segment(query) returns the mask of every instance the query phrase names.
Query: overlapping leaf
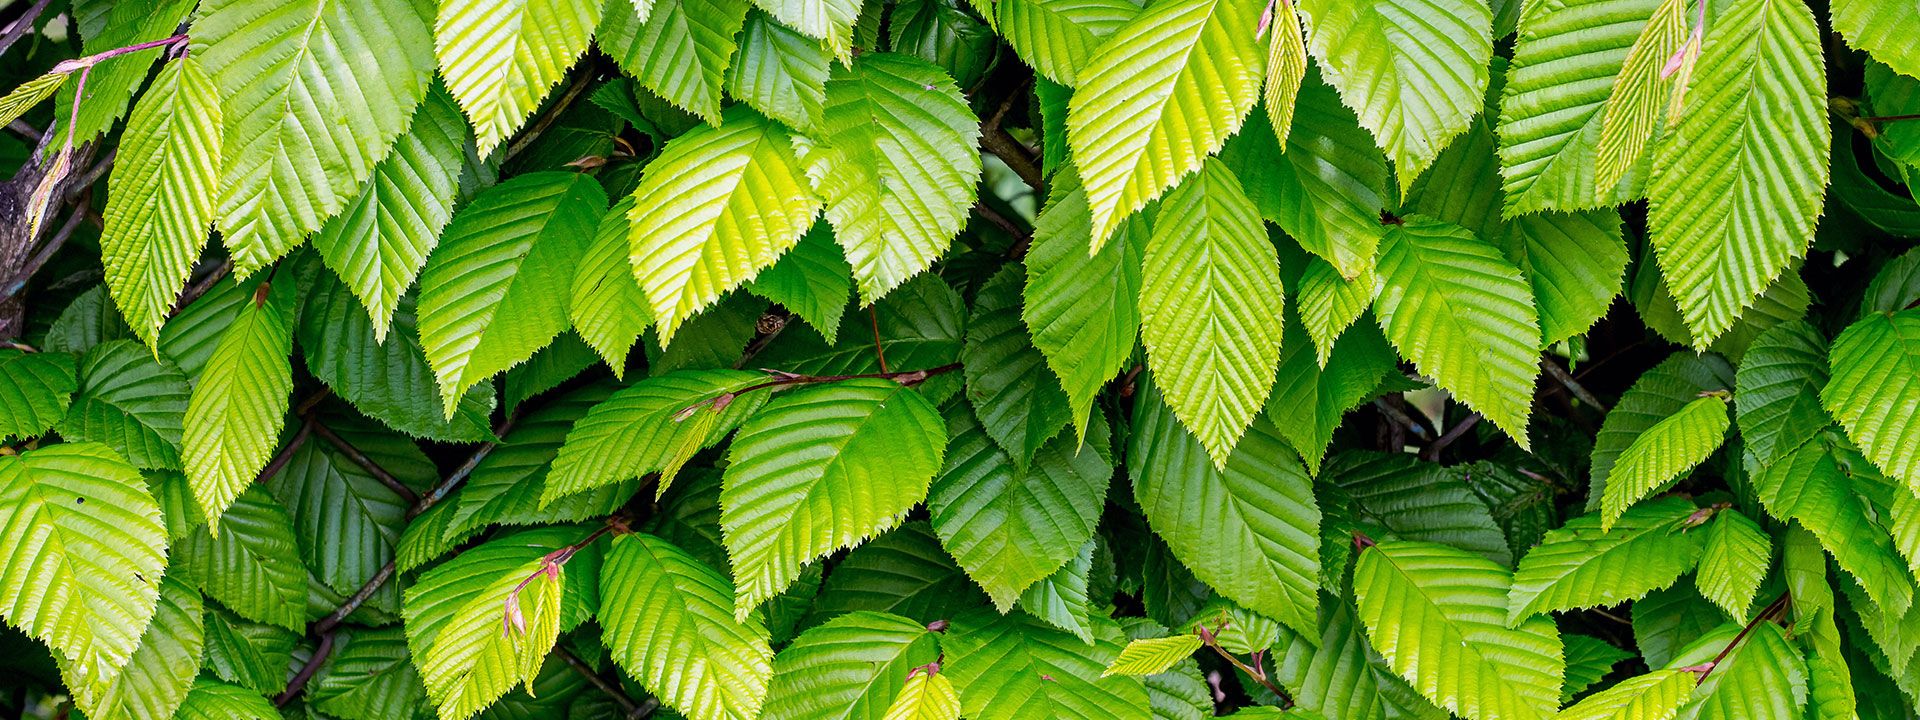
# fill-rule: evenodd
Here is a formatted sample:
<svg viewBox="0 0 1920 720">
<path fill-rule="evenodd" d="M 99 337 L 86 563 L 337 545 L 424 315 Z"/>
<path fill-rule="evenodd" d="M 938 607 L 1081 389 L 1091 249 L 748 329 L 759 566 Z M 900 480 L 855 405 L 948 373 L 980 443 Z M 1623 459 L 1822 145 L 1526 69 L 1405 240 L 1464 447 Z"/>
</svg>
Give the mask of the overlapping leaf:
<svg viewBox="0 0 1920 720">
<path fill-rule="evenodd" d="M 1657 422 L 1638 434 L 1615 460 L 1601 499 L 1601 527 L 1608 530 L 1633 504 L 1652 494 L 1707 458 L 1722 442 L 1731 422 L 1727 398 L 1710 395 L 1692 400 L 1672 415 Z"/>
<path fill-rule="evenodd" d="M 197 379 L 183 420 L 182 461 L 196 500 L 208 522 L 210 531 L 218 533 L 221 514 L 266 466 L 275 449 L 292 390 L 290 359 L 296 283 L 290 279 L 272 284 L 257 284 L 252 299 L 242 304 L 215 346 L 205 372 Z"/>
<path fill-rule="evenodd" d="M 718 399 L 767 380 L 766 374 L 725 370 L 684 370 L 652 377 L 616 392 L 587 412 L 566 435 L 540 497 L 544 505 L 571 494 L 657 472 L 661 473 L 660 488 L 670 486 L 673 474 L 694 452 L 718 442 L 768 402 L 765 390 L 736 395 L 722 404 Z"/>
<path fill-rule="evenodd" d="M 765 625 L 757 613 L 737 621 L 732 613 L 734 591 L 724 576 L 670 544 L 650 535 L 634 534 L 616 538 L 601 575 L 602 603 L 597 614 L 605 630 L 603 638 L 615 661 L 666 703 L 693 720 L 718 720 L 758 716 L 767 696 L 773 658 Z"/>
<path fill-rule="evenodd" d="M 920 623 L 895 615 L 858 611 L 837 617 L 800 635 L 774 658 L 773 675 L 764 713 L 765 720 L 882 720 L 915 669 L 936 662 L 939 656 L 935 635 Z"/>
<path fill-rule="evenodd" d="M 1698 533 L 1687 532 L 1686 524 L 1697 508 L 1689 501 L 1669 497 L 1633 508 L 1606 529 L 1601 518 L 1590 514 L 1572 520 L 1559 529 L 1548 532 L 1542 543 L 1523 557 L 1513 576 L 1513 587 L 1508 599 L 1508 623 L 1515 626 L 1541 613 L 1589 607 L 1606 607 L 1644 596 L 1647 592 L 1669 586 L 1701 558 L 1702 542 Z"/>
<path fill-rule="evenodd" d="M 0 409 L 0 441 L 34 438 L 51 429 L 68 412 L 77 383 L 74 356 L 64 353 L 30 353 L 12 348 L 0 348 L 0 402 L 4 402 L 4 409 Z"/>
<path fill-rule="evenodd" d="M 722 124 L 721 94 L 749 9 L 748 0 L 653 0 L 647 13 L 638 15 L 614 3 L 598 33 L 598 44 L 644 87 L 712 124 Z"/>
<path fill-rule="evenodd" d="M 1846 329 L 1834 342 L 1830 358 L 1832 378 L 1821 391 L 1822 404 L 1875 464 L 1888 474 L 1920 492 L 1920 309 L 1870 315 Z"/>
<path fill-rule="evenodd" d="M 1055 181 L 1052 198 L 1036 220 L 1034 236 L 1026 261 L 1027 274 L 1022 315 L 1036 348 L 1065 389 L 1077 433 L 1084 438 L 1096 394 L 1131 361 L 1139 330 L 1140 317 L 1137 304 L 1147 228 L 1144 221 L 1132 221 L 1122 226 L 1098 251 L 1087 253 L 1091 227 L 1085 193 L 1075 174 L 1063 173 Z"/>
<path fill-rule="evenodd" d="M 1060 720 L 1147 720 L 1150 716 L 1148 698 L 1139 678 L 1102 675 L 1105 667 L 1118 655 L 1126 638 L 1111 619 L 1097 623 L 1096 642 L 1089 644 L 1018 612 L 1004 616 L 978 610 L 955 619 L 941 646 L 948 660 L 943 669 L 958 691 L 964 715 L 972 720 L 1015 720 L 1031 717 L 1056 718 Z"/>
<path fill-rule="evenodd" d="M 504 4 L 482 0 L 451 0 L 440 5 L 432 34 L 441 77 L 473 125 L 481 155 L 485 156 L 520 128 L 537 107 L 547 90 L 560 81 L 569 66 L 586 49 L 605 4 L 596 0 L 513 0 Z M 616 5 L 615 13 L 628 10 Z"/>
</svg>

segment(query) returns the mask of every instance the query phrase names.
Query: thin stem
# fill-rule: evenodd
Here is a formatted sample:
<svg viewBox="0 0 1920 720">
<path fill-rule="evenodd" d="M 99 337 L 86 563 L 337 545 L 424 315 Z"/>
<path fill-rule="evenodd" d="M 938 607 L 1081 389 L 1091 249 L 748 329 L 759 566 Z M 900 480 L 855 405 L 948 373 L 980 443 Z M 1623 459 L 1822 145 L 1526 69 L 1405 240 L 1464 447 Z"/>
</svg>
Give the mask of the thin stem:
<svg viewBox="0 0 1920 720">
<path fill-rule="evenodd" d="M 631 720 L 638 720 L 649 716 L 659 708 L 659 701 L 654 698 L 648 698 L 644 701 L 637 703 L 618 687 L 596 672 L 574 653 L 562 646 L 555 646 L 555 653 L 578 674 L 610 698 L 622 708 L 623 716 Z"/>
<path fill-rule="evenodd" d="M 739 396 L 759 390 L 806 384 L 818 384 L 860 379 L 883 379 L 892 380 L 906 386 L 913 386 L 931 377 L 961 369 L 963 364 L 957 362 L 929 369 L 912 371 L 820 376 L 791 374 L 778 371 L 766 371 L 778 375 L 777 379 L 750 386 L 737 391 L 729 392 L 684 408 L 676 416 L 676 420 L 683 420 L 702 408 L 711 407 L 717 411 L 723 409 Z"/>
<path fill-rule="evenodd" d="M 1541 363 L 1546 372 L 1550 375 L 1578 399 L 1603 413 L 1607 411 L 1607 405 L 1602 402 L 1575 379 L 1566 369 L 1562 368 L 1558 362 L 1549 357 L 1543 357 Z"/>
<path fill-rule="evenodd" d="M 1210 648 L 1234 667 L 1263 686 L 1281 700 L 1281 709 L 1291 708 L 1294 703 L 1289 694 L 1269 678 L 1263 669 L 1250 666 L 1231 653 L 1227 651 L 1218 644 L 1216 632 L 1200 626 L 1197 631 L 1205 646 Z M 1223 632 L 1227 629 L 1228 623 L 1223 619 L 1219 631 Z"/>
<path fill-rule="evenodd" d="M 199 281 L 187 287 L 177 300 L 169 315 L 176 315 L 187 306 L 207 293 L 221 280 L 231 273 L 233 265 L 231 258 L 223 261 Z"/>
<path fill-rule="evenodd" d="M 382 586 L 393 577 L 396 572 L 395 561 L 389 561 L 351 596 L 331 613 L 313 626 L 313 631 L 322 633 L 330 632 L 361 607 Z"/>
<path fill-rule="evenodd" d="M 877 314 L 877 306 L 869 306 L 870 320 L 877 360 L 882 373 L 887 373 L 891 372 L 885 356 L 884 345 L 880 331 Z"/>
<path fill-rule="evenodd" d="M 1477 425 L 1483 417 L 1480 413 L 1476 412 L 1467 416 L 1426 448 L 1427 459 L 1437 461 L 1442 451 Z"/>
<path fill-rule="evenodd" d="M 1691 666 L 1682 669 L 1698 672 L 1699 676 L 1696 685 L 1703 684 L 1707 678 L 1742 642 L 1759 624 L 1784 611 L 1790 602 L 1791 592 L 1785 592 L 1763 609 L 1711 660 L 1701 665 Z"/>
<path fill-rule="evenodd" d="M 91 55 L 63 61 L 53 68 L 51 72 L 72 72 L 73 70 L 89 68 L 108 59 L 145 50 L 185 43 L 190 39 L 188 34 L 182 33 L 160 39 L 112 49 Z"/>
<path fill-rule="evenodd" d="M 1858 119 L 1866 122 L 1875 123 L 1900 121 L 1909 120 L 1920 120 L 1920 114 L 1903 114 L 1901 115 L 1862 117 Z"/>
<path fill-rule="evenodd" d="M 420 497 L 417 492 L 400 481 L 357 448 L 323 424 L 318 422 L 310 422 L 313 432 L 318 434 L 349 459 L 411 505 L 420 501 Z"/>
<path fill-rule="evenodd" d="M 335 634 L 331 629 L 320 635 L 319 642 L 309 659 L 291 679 L 286 689 L 274 698 L 275 707 L 284 707 L 302 692 L 310 680 L 330 655 L 335 642 Z"/>
<path fill-rule="evenodd" d="M 75 208 L 69 218 L 26 264 L 8 285 L 4 292 L 0 292 L 0 297 L 8 297 L 19 294 L 33 275 L 70 239 L 87 216 L 88 208 L 83 205 Z"/>
</svg>

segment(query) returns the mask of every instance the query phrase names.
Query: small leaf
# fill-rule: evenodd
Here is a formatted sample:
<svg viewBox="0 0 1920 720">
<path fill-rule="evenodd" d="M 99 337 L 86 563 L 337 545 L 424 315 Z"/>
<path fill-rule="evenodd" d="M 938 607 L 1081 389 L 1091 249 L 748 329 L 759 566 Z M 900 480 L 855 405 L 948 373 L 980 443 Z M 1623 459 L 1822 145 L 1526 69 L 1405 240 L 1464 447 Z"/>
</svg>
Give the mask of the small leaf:
<svg viewBox="0 0 1920 720">
<path fill-rule="evenodd" d="M 251 300 L 243 303 L 221 336 L 204 373 L 197 380 L 183 421 L 182 460 L 194 497 L 208 521 L 209 530 L 217 534 L 221 515 L 240 493 L 254 483 L 275 449 L 291 395 L 292 320 L 295 313 L 296 283 L 289 278 L 272 285 L 257 283 Z"/>
<path fill-rule="evenodd" d="M 1606 607 L 1644 596 L 1648 592 L 1671 585 L 1682 574 L 1693 569 L 1702 552 L 1700 535 L 1686 531 L 1686 524 L 1697 509 L 1690 501 L 1671 497 L 1632 508 L 1610 528 L 1601 528 L 1601 518 L 1591 514 L 1573 519 L 1561 528 L 1548 532 L 1540 545 L 1523 557 L 1513 576 L 1513 587 L 1508 598 L 1507 622 L 1511 627 L 1542 613 L 1590 607 Z"/>
<path fill-rule="evenodd" d="M 479 154 L 485 156 L 520 128 L 574 61 L 586 49 L 606 3 L 595 0 L 515 0 L 501 5 L 485 0 L 450 0 L 440 5 L 433 33 L 440 69 L 449 90 L 469 117 L 477 135 Z"/>
<path fill-rule="evenodd" d="M 936 673 L 920 673 L 908 678 L 881 720 L 959 720 L 962 708 L 958 695 L 951 681 L 944 675 Z"/>
<path fill-rule="evenodd" d="M 1120 675 L 1146 676 L 1164 672 L 1203 647 L 1202 639 L 1195 635 L 1184 634 L 1163 638 L 1132 640 L 1111 662 L 1101 676 Z"/>
<path fill-rule="evenodd" d="M 1702 595 L 1725 611 L 1737 622 L 1746 622 L 1754 599 L 1769 569 L 1773 555 L 1771 540 L 1754 521 L 1734 510 L 1725 509 L 1717 512 L 1708 527 L 1696 579 Z"/>
<path fill-rule="evenodd" d="M 1602 531 L 1608 529 L 1633 505 L 1664 487 L 1708 457 L 1723 441 L 1731 422 L 1727 398 L 1716 394 L 1694 399 L 1674 414 L 1654 424 L 1636 436 L 1614 463 L 1602 499 Z"/>
</svg>

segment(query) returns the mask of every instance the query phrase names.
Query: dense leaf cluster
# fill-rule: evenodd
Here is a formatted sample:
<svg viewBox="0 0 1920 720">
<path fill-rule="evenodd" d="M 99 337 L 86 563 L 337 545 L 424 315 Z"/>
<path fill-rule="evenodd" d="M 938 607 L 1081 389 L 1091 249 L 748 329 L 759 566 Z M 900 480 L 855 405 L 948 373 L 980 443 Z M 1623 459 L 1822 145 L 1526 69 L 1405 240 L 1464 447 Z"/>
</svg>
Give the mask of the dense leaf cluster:
<svg viewBox="0 0 1920 720">
<path fill-rule="evenodd" d="M 394 719 L 682 717 L 700 720 L 1185 720 L 1203 718 L 1566 720 L 1914 719 L 1920 690 L 1920 111 L 1920 6 L 1909 0 L 269 0 L 23 0 L 1 7 L 0 166 L 0 488 L 0 706 L 13 717 Z"/>
</svg>

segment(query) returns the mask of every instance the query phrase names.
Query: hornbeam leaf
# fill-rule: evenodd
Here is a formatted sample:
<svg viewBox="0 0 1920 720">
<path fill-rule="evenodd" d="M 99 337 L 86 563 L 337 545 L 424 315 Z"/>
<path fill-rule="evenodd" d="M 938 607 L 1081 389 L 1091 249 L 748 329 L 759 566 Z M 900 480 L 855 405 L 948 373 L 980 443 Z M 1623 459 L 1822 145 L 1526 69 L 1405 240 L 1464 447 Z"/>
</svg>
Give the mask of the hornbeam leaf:
<svg viewBox="0 0 1920 720">
<path fill-rule="evenodd" d="M 313 679 L 306 698 L 313 708 L 329 716 L 360 720 L 412 717 L 421 712 L 427 699 L 424 688 L 407 648 L 403 628 L 397 625 L 375 630 L 354 630 L 330 657 L 327 672 Z"/>
<path fill-rule="evenodd" d="M 1728 398 L 1717 395 L 1696 398 L 1672 415 L 1657 422 L 1635 437 L 1614 463 L 1602 496 L 1601 530 L 1607 530 L 1635 503 L 1657 491 L 1706 459 L 1723 441 L 1731 423 Z"/>
<path fill-rule="evenodd" d="M 645 295 L 633 276 L 630 261 L 630 221 L 633 199 L 622 198 L 602 217 L 593 241 L 582 257 L 572 283 L 568 314 L 575 331 L 606 362 L 617 378 L 624 378 L 627 357 L 634 343 L 652 322 Z"/>
<path fill-rule="evenodd" d="M 734 589 L 722 575 L 666 541 L 644 533 L 617 536 L 602 568 L 599 620 L 604 628 L 602 638 L 616 662 L 668 705 L 693 720 L 723 720 L 758 717 L 767 697 L 773 659 L 767 628 L 757 612 L 740 621 L 732 615 Z"/>
<path fill-rule="evenodd" d="M 1831 429 L 1803 443 L 1752 478 L 1754 490 L 1766 508 L 1775 517 L 1792 518 L 1812 532 L 1841 568 L 1852 574 L 1875 604 L 1894 612 L 1903 612 L 1910 606 L 1915 586 L 1887 531 L 1878 523 L 1871 499 L 1863 493 L 1875 469 Z"/>
<path fill-rule="evenodd" d="M 0 98 L 0 119 L 10 124 L 44 100 L 54 95 L 67 81 L 72 75 L 72 71 L 50 71 L 31 80 L 17 87 Z"/>
<path fill-rule="evenodd" d="M 214 218 L 214 199 L 222 154 L 222 111 L 218 91 L 197 56 L 190 55 L 167 64 L 129 118 L 108 188 L 108 199 L 100 241 L 106 281 L 116 303 L 136 334 L 157 353 L 158 333 L 207 242 Z"/>
<path fill-rule="evenodd" d="M 1678 670 L 1657 670 L 1647 674 L 1631 678 L 1603 691 L 1591 695 L 1554 716 L 1556 720 L 1670 720 L 1691 696 L 1697 677 L 1689 672 Z"/>
<path fill-rule="evenodd" d="M 1648 187 L 1650 236 L 1662 273 L 1679 305 L 1696 349 L 1703 349 L 1728 329 L 1794 260 L 1806 255 L 1828 179 L 1829 124 L 1824 120 L 1825 82 L 1817 27 L 1808 7 L 1788 2 L 1738 0 L 1716 14 L 1706 36 L 1684 113 L 1656 150 L 1653 174 Z"/>
<path fill-rule="evenodd" d="M 101 442 L 115 448 L 134 466 L 145 469 L 179 470 L 183 417 L 190 400 L 190 387 L 184 375 L 169 359 L 152 357 L 147 349 L 130 340 L 118 340 L 94 346 L 80 360 L 77 391 L 67 413 L 56 427 L 65 440 Z"/>
<path fill-rule="evenodd" d="M 1161 638 L 1133 640 L 1111 661 L 1101 676 L 1120 675 L 1148 676 L 1164 672 L 1203 647 L 1202 639 L 1196 635 L 1184 634 Z"/>
<path fill-rule="evenodd" d="M 785 307 L 819 332 L 829 345 L 837 343 L 841 320 L 853 291 L 852 269 L 840 247 L 836 244 L 829 224 L 816 222 L 793 249 L 748 285 L 750 291 Z"/>
<path fill-rule="evenodd" d="M 1772 541 L 1754 521 L 1731 508 L 1718 511 L 1705 532 L 1704 548 L 1696 575 L 1696 583 L 1702 595 L 1726 612 L 1737 622 L 1747 622 L 1748 612 L 1770 567 L 1773 556 Z"/>
<path fill-rule="evenodd" d="M 981 427 L 1009 456 L 1016 467 L 1025 468 L 1039 450 L 1071 421 L 1070 402 L 1053 374 L 1049 372 L 1021 317 L 1024 270 L 1016 263 L 1003 268 L 981 288 L 968 324 L 967 342 L 962 351 L 963 370 L 967 385 L 967 398 Z"/>
<path fill-rule="evenodd" d="M 220 90 L 223 113 L 222 171 L 217 206 L 222 240 L 233 253 L 236 274 L 244 278 L 285 254 L 349 203 L 405 128 L 425 94 L 433 70 L 432 39 L 423 5 L 409 0 L 299 0 L 264 7 L 246 0 L 213 0 L 201 5 L 193 25 L 193 49 Z"/>
<path fill-rule="evenodd" d="M 56 425 L 69 410 L 77 384 L 74 355 L 64 353 L 31 353 L 11 348 L 0 348 L 0 397 L 6 401 L 0 409 L 0 441 L 24 440 L 40 436 Z"/>
<path fill-rule="evenodd" d="M 407 435 L 449 442 L 475 442 L 491 438 L 489 424 L 497 393 L 491 380 L 483 380 L 464 394 L 452 419 L 445 416 L 437 393 L 414 392 L 415 388 L 434 386 L 434 375 L 421 346 L 414 294 L 402 295 L 392 318 L 393 334 L 384 344 L 376 338 L 378 328 L 348 286 L 331 274 L 321 274 L 308 290 L 296 335 L 309 371 L 359 412 Z"/>
<path fill-rule="evenodd" d="M 1224 467 L 1237 442 L 1267 398 L 1273 385 L 1283 333 L 1282 294 L 1277 255 L 1255 210 L 1232 172 L 1215 160 L 1184 181 L 1160 206 L 1146 249 L 1141 291 L 1142 338 L 1168 405 L 1206 448 L 1216 467 Z"/>
<path fill-rule="evenodd" d="M 800 573 L 802 566 L 834 550 L 850 547 L 899 524 L 908 510 L 923 500 L 944 454 L 945 434 L 938 412 L 918 393 L 887 379 L 848 381 L 794 391 L 772 401 L 742 427 L 731 448 L 722 495 L 722 525 L 737 587 L 735 615 L 743 620 L 763 602 L 785 590 Z"/>
<path fill-rule="evenodd" d="M 764 10 L 782 23 L 810 37 L 822 40 L 844 62 L 850 57 L 853 41 L 853 27 L 861 8 L 858 0 L 754 0 L 754 4 Z"/>
<path fill-rule="evenodd" d="M 175 578 L 169 577 L 162 580 L 155 614 L 143 633 L 128 665 L 108 682 L 71 682 L 75 704 L 90 717 L 138 720 L 165 720 L 172 717 L 184 701 L 201 669 L 204 635 L 202 598 L 197 590 Z"/>
<path fill-rule="evenodd" d="M 821 43 L 774 21 L 763 12 L 753 12 L 748 15 L 739 40 L 739 54 L 727 69 L 727 93 L 766 115 L 801 131 L 809 130 L 819 120 L 826 102 L 825 86 L 830 72 L 831 54 Z"/>
<path fill-rule="evenodd" d="M 748 18 L 748 0 L 656 0 L 648 13 L 636 15 L 618 7 L 608 14 L 598 33 L 598 44 L 644 87 L 713 125 L 723 124 L 721 102 L 723 86 L 737 47 L 737 37 Z"/>
<path fill-rule="evenodd" d="M 826 105 L 817 127 L 796 141 L 809 181 L 825 202 L 825 214 L 851 266 L 863 304 L 871 304 L 940 258 L 964 224 L 983 168 L 978 150 L 980 126 L 952 78 L 935 65 L 905 54 L 862 54 L 851 66 L 834 72 L 826 87 Z"/>
<path fill-rule="evenodd" d="M 1666 116 L 1673 85 L 1683 81 L 1670 76 L 1665 67 L 1688 40 L 1688 0 L 1660 0 L 1629 50 L 1607 98 L 1599 137 L 1595 146 L 1596 177 L 1594 202 L 1609 204 L 1617 197 L 1610 195 L 1645 158 L 1648 144 L 1658 133 Z"/>
<path fill-rule="evenodd" d="M 955 618 L 941 643 L 947 661 L 941 667 L 957 689 L 965 716 L 971 720 L 1018 720 L 1043 717 L 1058 720 L 1146 720 L 1150 717 L 1149 698 L 1139 678 L 1102 675 L 1104 668 L 1116 658 L 1127 639 L 1116 623 L 1103 617 L 1096 622 L 1095 643 L 1086 643 L 1065 632 L 1049 627 L 1021 612 L 1003 616 L 982 608 Z"/>
<path fill-rule="evenodd" d="M 1637 599 L 1654 590 L 1667 587 L 1695 565 L 1702 553 L 1700 534 L 1687 532 L 1686 522 L 1697 511 L 1692 502 L 1677 498 L 1667 498 L 1632 508 L 1610 528 L 1602 527 L 1601 518 L 1591 514 L 1573 519 L 1560 528 L 1547 533 L 1541 544 L 1524 556 L 1514 574 L 1506 618 L 1511 627 L 1542 613 L 1590 607 L 1604 607 Z"/>
<path fill-rule="evenodd" d="M 1497 249 L 1458 226 L 1413 215 L 1390 229 L 1383 244 L 1378 270 L 1381 289 L 1373 307 L 1387 338 L 1424 373 L 1472 409 L 1482 413 L 1526 449 L 1529 445 L 1527 427 L 1541 338 L 1530 288 L 1518 271 Z"/>
<path fill-rule="evenodd" d="M 1920 78 L 1920 44 L 1902 30 L 1920 25 L 1920 8 L 1910 3 L 1890 2 L 1871 0 L 1834 0 L 1830 4 L 1832 26 L 1854 47 L 1866 51 L 1875 59 L 1910 77 Z"/>
<path fill-rule="evenodd" d="M 1915 491 L 1920 493 L 1920 309 L 1873 314 L 1848 327 L 1834 342 L 1831 355 L 1832 380 L 1821 390 L 1821 402 L 1874 464 Z"/>
<path fill-rule="evenodd" d="M 547 92 L 586 49 L 606 3 L 595 0 L 450 0 L 440 5 L 433 32 L 435 54 L 448 90 L 472 122 L 482 157 L 488 155 L 528 119 Z"/>
<path fill-rule="evenodd" d="M 1332 350 L 1324 368 L 1316 365 L 1312 349 L 1297 322 L 1289 322 L 1287 339 L 1283 344 L 1278 380 L 1265 407 L 1265 414 L 1277 431 L 1304 459 L 1310 473 L 1317 474 L 1335 431 L 1341 424 L 1347 412 L 1374 395 L 1381 382 L 1397 369 L 1398 358 L 1375 328 L 1362 327 L 1342 337 Z"/>
<path fill-rule="evenodd" d="M 1653 426 L 1672 416 L 1704 393 L 1731 390 L 1735 383 L 1734 370 L 1720 356 L 1677 353 L 1642 374 L 1607 414 L 1595 439 L 1590 459 L 1591 489 L 1589 493 L 1588 510 L 1599 509 L 1612 473 L 1624 451 Z"/>
<path fill-rule="evenodd" d="M 574 173 L 544 172 L 518 176 L 482 192 L 450 221 L 439 246 L 421 274 L 418 310 L 420 341 L 441 393 L 444 415 L 450 419 L 467 390 L 491 376 L 524 361 L 568 327 L 567 304 L 573 275 L 607 203 L 603 189 L 588 176 Z"/>
<path fill-rule="evenodd" d="M 269 700 L 253 690 L 223 682 L 204 678 L 196 681 L 175 716 L 176 720 L 279 720 L 282 716 Z"/>
<path fill-rule="evenodd" d="M 1126 0 L 997 0 L 995 13 L 987 13 L 990 20 L 997 19 L 996 28 L 1018 55 L 1044 77 L 1067 87 L 1075 87 L 1104 39 L 1141 12 L 1141 8 Z"/>
<path fill-rule="evenodd" d="M 1069 101 L 1068 144 L 1083 181 L 1091 216 L 1093 250 L 1098 250 L 1128 217 L 1168 191 L 1183 177 L 1195 171 L 1233 135 L 1256 103 L 1266 56 L 1253 35 L 1260 4 L 1249 0 L 1177 0 L 1153 4 L 1115 31 L 1093 55 L 1079 74 L 1081 84 Z"/>
<path fill-rule="evenodd" d="M 1308 22 L 1308 46 L 1326 77 L 1393 161 L 1403 194 L 1455 136 L 1464 131 L 1482 106 L 1489 80 L 1488 65 L 1493 54 L 1492 11 L 1489 4 L 1472 0 L 1358 0 L 1344 3 L 1307 3 L 1301 8 Z"/>
<path fill-rule="evenodd" d="M 1397 673 L 1435 704 L 1470 720 L 1549 718 L 1558 706 L 1564 664 L 1562 642 L 1550 619 L 1535 617 L 1510 629 L 1505 621 L 1510 577 L 1505 570 L 1482 558 L 1445 546 L 1425 542 L 1385 541 L 1360 552 L 1353 579 L 1358 615 L 1373 645 Z"/>
<path fill-rule="evenodd" d="M 1266 31 L 1270 33 L 1265 80 L 1263 84 L 1262 100 L 1271 128 L 1280 144 L 1286 145 L 1292 124 L 1295 108 L 1308 66 L 1307 51 L 1298 10 L 1292 0 L 1282 0 L 1277 3 L 1271 25 Z"/>
<path fill-rule="evenodd" d="M 931 672 L 916 674 L 908 678 L 881 720 L 959 720 L 962 709 L 961 703 L 953 684 L 945 675 Z"/>
<path fill-rule="evenodd" d="M 574 423 L 549 472 L 540 498 L 543 507 L 567 495 L 657 472 L 663 474 L 658 483 L 662 492 L 671 485 L 674 473 L 693 453 L 718 442 L 767 403 L 766 390 L 736 395 L 722 404 L 717 399 L 767 380 L 763 373 L 728 370 L 681 370 L 649 378 L 613 393 Z"/>
<path fill-rule="evenodd" d="M 254 486 L 237 497 L 223 518 L 228 527 L 217 537 L 209 535 L 205 528 L 197 529 L 178 550 L 179 566 L 195 580 L 203 592 L 246 619 L 290 630 L 302 629 L 306 615 L 307 574 L 298 552 L 295 532 L 288 512 L 263 489 Z"/>
<path fill-rule="evenodd" d="M 254 483 L 274 452 L 292 391 L 291 354 L 297 283 L 290 278 L 273 283 L 257 283 L 251 299 L 242 304 L 222 335 L 205 370 L 195 385 L 183 421 L 182 462 L 195 498 L 209 524 L 209 530 L 217 536 L 221 515 L 240 493 Z"/>
<path fill-rule="evenodd" d="M 0 617 L 29 636 L 47 643 L 67 665 L 66 678 L 76 687 L 86 687 L 109 681 L 130 663 L 155 612 L 167 559 L 166 533 L 159 508 L 139 474 L 107 446 L 93 443 L 67 443 L 0 457 L 0 557 L 15 559 L 0 565 Z"/>
<path fill-rule="evenodd" d="M 940 658 L 934 634 L 922 624 L 896 615 L 871 612 L 857 612 L 839 616 L 798 636 L 774 658 L 772 682 L 762 717 L 766 720 L 882 720 L 907 678 Z"/>
<path fill-rule="evenodd" d="M 1036 347 L 1065 389 L 1077 435 L 1084 439 L 1095 399 L 1102 388 L 1132 360 L 1140 325 L 1138 304 L 1146 231 L 1146 220 L 1130 220 L 1098 251 L 1087 253 L 1091 229 L 1086 197 L 1076 174 L 1068 172 L 1056 176 L 1050 200 L 1035 221 L 1034 237 L 1026 259 L 1027 276 L 1022 314 Z"/>
<path fill-rule="evenodd" d="M 649 302 L 664 347 L 684 322 L 771 265 L 798 242 L 818 211 L 820 202 L 806 186 L 787 131 L 743 106 L 729 111 L 718 127 L 699 127 L 669 142 L 659 157 L 648 164 L 634 193 L 629 215 L 632 269 Z"/>
</svg>

